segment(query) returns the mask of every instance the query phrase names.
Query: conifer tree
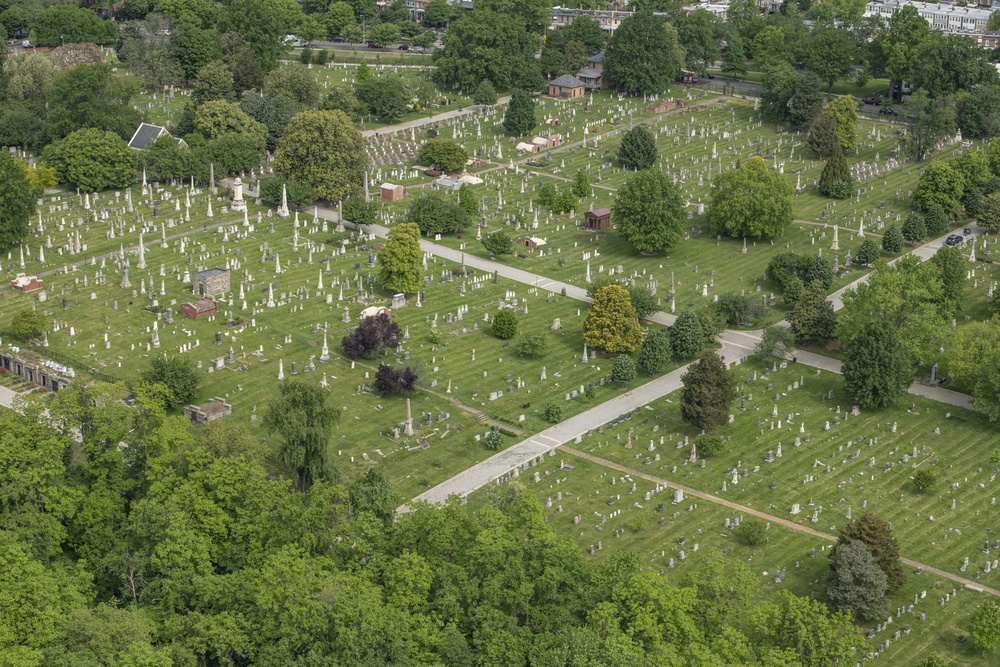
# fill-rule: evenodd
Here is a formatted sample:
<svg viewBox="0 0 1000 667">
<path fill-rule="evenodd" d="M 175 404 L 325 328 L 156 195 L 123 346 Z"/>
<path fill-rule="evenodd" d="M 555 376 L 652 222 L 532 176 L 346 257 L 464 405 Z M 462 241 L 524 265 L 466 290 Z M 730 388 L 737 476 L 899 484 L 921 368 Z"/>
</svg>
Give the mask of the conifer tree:
<svg viewBox="0 0 1000 667">
<path fill-rule="evenodd" d="M 537 124 L 534 109 L 534 102 L 527 92 L 521 89 L 514 89 L 504 117 L 503 125 L 508 134 L 515 136 L 522 136 L 531 132 Z"/>
<path fill-rule="evenodd" d="M 824 167 L 819 180 L 819 191 L 821 195 L 829 197 L 842 199 L 852 197 L 854 181 L 839 143 L 835 143 L 831 154 Z"/>
</svg>

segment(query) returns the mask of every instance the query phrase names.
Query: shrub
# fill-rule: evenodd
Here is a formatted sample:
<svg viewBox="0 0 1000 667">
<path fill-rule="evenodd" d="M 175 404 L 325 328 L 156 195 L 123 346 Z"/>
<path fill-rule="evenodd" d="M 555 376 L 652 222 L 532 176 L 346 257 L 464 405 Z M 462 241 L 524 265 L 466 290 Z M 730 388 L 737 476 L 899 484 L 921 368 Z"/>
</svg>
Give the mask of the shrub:
<svg viewBox="0 0 1000 667">
<path fill-rule="evenodd" d="M 547 346 L 547 339 L 543 333 L 521 333 L 517 341 L 514 346 L 515 352 L 520 356 L 532 357 L 533 358 L 541 355 L 545 353 Z"/>
<path fill-rule="evenodd" d="M 374 384 L 376 389 L 384 396 L 390 396 L 402 392 L 411 392 L 415 390 L 415 385 L 418 378 L 417 374 L 410 368 L 398 369 L 385 363 L 381 363 L 376 371 Z"/>
<path fill-rule="evenodd" d="M 917 471 L 913 477 L 913 481 L 918 490 L 922 494 L 926 493 L 937 483 L 937 475 L 931 470 L 926 468 Z"/>
<path fill-rule="evenodd" d="M 617 382 L 622 383 L 626 383 L 632 381 L 636 375 L 636 362 L 630 355 L 624 354 L 620 354 L 615 360 L 612 369 L 612 379 Z"/>
<path fill-rule="evenodd" d="M 549 402 L 551 403 L 547 403 L 543 411 L 543 417 L 547 422 L 555 424 L 561 421 L 562 417 L 562 408 L 557 404 Z"/>
<path fill-rule="evenodd" d="M 740 524 L 736 529 L 736 535 L 746 544 L 752 546 L 758 546 L 767 542 L 765 522 L 760 519 L 750 517 L 742 520 Z"/>
<path fill-rule="evenodd" d="M 804 283 L 798 276 L 792 276 L 784 283 L 783 296 L 783 300 L 786 306 L 793 307 L 800 299 L 804 290 Z"/>
<path fill-rule="evenodd" d="M 482 439 L 484 446 L 491 451 L 497 451 L 502 447 L 504 440 L 503 436 L 498 431 L 490 431 Z"/>
<path fill-rule="evenodd" d="M 492 329 L 493 333 L 496 337 L 504 340 L 508 340 L 514 337 L 517 333 L 518 319 L 516 314 L 513 309 L 505 308 L 494 315 L 492 323 Z"/>
<path fill-rule="evenodd" d="M 725 441 L 722 436 L 714 435 L 702 435 L 696 439 L 695 444 L 697 454 L 704 458 L 710 458 L 720 453 L 724 445 Z"/>
<path fill-rule="evenodd" d="M 352 360 L 356 360 L 361 357 L 373 360 L 386 346 L 394 348 L 397 344 L 400 334 L 398 325 L 389 318 L 384 312 L 378 315 L 365 318 L 358 326 L 342 339 L 342 347 L 346 356 Z"/>
</svg>

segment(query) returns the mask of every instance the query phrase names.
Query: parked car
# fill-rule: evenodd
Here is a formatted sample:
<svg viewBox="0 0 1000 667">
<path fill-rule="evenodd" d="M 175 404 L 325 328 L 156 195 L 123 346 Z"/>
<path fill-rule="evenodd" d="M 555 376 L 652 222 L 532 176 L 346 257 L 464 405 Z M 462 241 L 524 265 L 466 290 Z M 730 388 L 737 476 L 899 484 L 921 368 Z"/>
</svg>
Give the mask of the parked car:
<svg viewBox="0 0 1000 667">
<path fill-rule="evenodd" d="M 707 73 L 707 78 L 711 80 L 715 79 L 715 75 L 711 73 Z"/>
<path fill-rule="evenodd" d="M 336 36 L 331 39 L 331 42 L 336 43 L 345 43 L 347 39 L 341 36 Z"/>
<path fill-rule="evenodd" d="M 901 113 L 892 107 L 888 106 L 880 109 L 879 113 L 884 115 L 899 116 Z"/>
<path fill-rule="evenodd" d="M 411 52 L 421 54 L 419 53 L 424 53 L 425 51 L 424 47 L 420 46 L 414 46 L 411 48 Z"/>
<path fill-rule="evenodd" d="M 876 106 L 880 106 L 882 102 L 880 99 L 873 97 L 869 97 L 867 98 L 863 98 L 862 101 L 865 104 Z"/>
<path fill-rule="evenodd" d="M 950 246 L 956 246 L 961 245 L 964 241 L 964 236 L 954 234 L 947 237 L 945 243 Z"/>
<path fill-rule="evenodd" d="M 401 51 L 407 51 L 410 49 L 410 45 L 406 44 L 401 44 L 396 48 Z"/>
<path fill-rule="evenodd" d="M 372 49 L 379 49 L 386 48 L 382 45 L 372 41 L 368 41 L 367 44 L 367 48 Z"/>
</svg>

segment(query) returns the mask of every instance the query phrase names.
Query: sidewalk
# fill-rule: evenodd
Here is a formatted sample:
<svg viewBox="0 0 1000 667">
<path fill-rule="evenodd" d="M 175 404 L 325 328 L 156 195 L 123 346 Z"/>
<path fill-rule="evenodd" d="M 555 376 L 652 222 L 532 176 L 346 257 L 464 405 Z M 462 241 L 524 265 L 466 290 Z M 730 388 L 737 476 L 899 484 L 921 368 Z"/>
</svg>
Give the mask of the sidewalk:
<svg viewBox="0 0 1000 667">
<path fill-rule="evenodd" d="M 399 123 L 372 130 L 362 130 L 362 136 L 366 138 L 384 135 L 406 130 L 413 129 L 426 125 L 432 124 L 476 113 L 482 109 L 481 105 L 474 105 L 440 113 L 432 116 Z M 503 105 L 509 102 L 511 96 L 507 95 L 498 98 L 495 106 Z"/>
</svg>

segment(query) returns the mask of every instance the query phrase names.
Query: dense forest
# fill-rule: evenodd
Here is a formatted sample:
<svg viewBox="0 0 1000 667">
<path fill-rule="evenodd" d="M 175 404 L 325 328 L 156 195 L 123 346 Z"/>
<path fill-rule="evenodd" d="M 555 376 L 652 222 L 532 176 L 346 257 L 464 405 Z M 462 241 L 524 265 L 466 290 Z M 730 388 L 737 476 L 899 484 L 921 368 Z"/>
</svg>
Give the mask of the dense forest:
<svg viewBox="0 0 1000 667">
<path fill-rule="evenodd" d="M 824 604 L 782 593 L 775 602 L 758 602 L 755 577 L 745 565 L 711 557 L 703 570 L 681 580 L 646 570 L 636 555 L 618 554 L 596 563 L 546 525 L 539 499 L 514 483 L 497 489 L 476 513 L 456 501 L 442 508 L 423 506 L 394 519 L 397 498 L 377 471 L 343 484 L 331 469 L 300 490 L 287 449 L 290 433 L 262 442 L 240 423 L 220 422 L 194 433 L 184 417 L 166 414 L 163 386 L 138 383 L 132 406 L 123 387 L 98 383 L 71 388 L 0 414 L 0 490 L 0 664 L 21 667 L 44 665 L 62 667 L 204 665 L 318 666 L 399 665 L 547 665 L 809 665 L 854 664 L 863 641 L 845 613 L 830 614 Z"/>
</svg>

